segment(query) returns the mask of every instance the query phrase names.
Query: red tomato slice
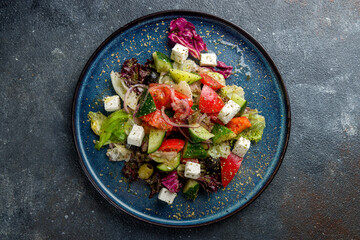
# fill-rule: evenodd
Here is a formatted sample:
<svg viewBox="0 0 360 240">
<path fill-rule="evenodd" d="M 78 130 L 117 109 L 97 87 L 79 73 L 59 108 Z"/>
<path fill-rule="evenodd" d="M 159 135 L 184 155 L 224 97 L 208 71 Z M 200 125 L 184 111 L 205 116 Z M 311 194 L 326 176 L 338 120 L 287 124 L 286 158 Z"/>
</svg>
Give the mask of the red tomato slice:
<svg viewBox="0 0 360 240">
<path fill-rule="evenodd" d="M 223 85 L 219 83 L 219 82 L 208 75 L 206 74 L 201 74 L 199 75 L 203 78 L 200 81 L 204 84 L 208 86 L 214 90 L 216 91 L 217 90 L 225 86 L 223 86 Z"/>
<path fill-rule="evenodd" d="M 201 92 L 199 103 L 199 108 L 201 112 L 206 113 L 215 113 L 220 112 L 220 110 L 224 107 L 224 103 L 223 101 L 217 93 L 208 86 L 206 85 L 204 85 Z"/>
<path fill-rule="evenodd" d="M 230 153 L 230 154 L 226 159 L 224 158 L 220 158 L 222 184 L 224 188 L 227 186 L 234 177 L 238 171 L 241 165 L 243 158 L 236 155 L 232 153 Z"/>
<path fill-rule="evenodd" d="M 169 103 L 171 98 L 170 97 L 171 93 L 169 89 L 166 87 L 156 87 L 155 83 L 154 85 L 150 85 L 149 92 L 153 98 L 157 109 L 161 109 L 163 106 L 167 106 Z"/>
<path fill-rule="evenodd" d="M 160 110 L 156 110 L 156 111 L 147 115 L 140 117 L 142 120 L 146 122 L 150 125 L 154 127 L 159 129 L 171 131 L 173 127 L 165 121 L 161 114 L 161 112 Z"/>
<path fill-rule="evenodd" d="M 184 146 L 185 145 L 185 141 L 181 139 L 167 139 L 163 141 L 162 144 L 158 150 L 158 151 L 169 152 L 177 152 L 181 151 L 181 150 Z"/>
<path fill-rule="evenodd" d="M 139 118 L 146 122 L 149 122 L 152 118 L 154 116 L 155 112 L 152 112 L 152 113 L 142 116 Z"/>
</svg>

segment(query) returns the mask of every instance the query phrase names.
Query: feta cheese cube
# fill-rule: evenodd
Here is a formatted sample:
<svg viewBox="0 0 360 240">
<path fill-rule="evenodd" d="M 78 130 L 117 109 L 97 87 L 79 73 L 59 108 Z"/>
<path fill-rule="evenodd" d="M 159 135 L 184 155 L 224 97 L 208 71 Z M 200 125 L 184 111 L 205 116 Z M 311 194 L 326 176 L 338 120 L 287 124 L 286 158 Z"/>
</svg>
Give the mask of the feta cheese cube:
<svg viewBox="0 0 360 240">
<path fill-rule="evenodd" d="M 200 66 L 208 66 L 213 67 L 217 66 L 217 57 L 215 53 L 201 53 Z"/>
<path fill-rule="evenodd" d="M 134 124 L 134 125 L 131 131 L 128 136 L 127 141 L 128 144 L 133 145 L 139 147 L 141 146 L 143 139 L 145 135 L 144 128 L 141 126 Z"/>
<path fill-rule="evenodd" d="M 232 152 L 236 155 L 240 157 L 244 157 L 250 147 L 251 144 L 249 140 L 245 138 L 241 137 L 240 137 L 235 144 L 233 149 Z"/>
<path fill-rule="evenodd" d="M 225 124 L 229 123 L 234 116 L 240 111 L 241 107 L 236 103 L 232 100 L 229 100 L 221 110 L 218 115 L 218 118 Z"/>
<path fill-rule="evenodd" d="M 163 187 L 160 191 L 158 195 L 158 199 L 165 202 L 169 204 L 172 204 L 174 200 L 177 195 L 177 194 L 170 191 L 166 188 Z"/>
<path fill-rule="evenodd" d="M 180 44 L 176 43 L 176 45 L 172 48 L 171 59 L 180 64 L 184 63 L 184 62 L 188 57 L 188 48 Z"/>
<path fill-rule="evenodd" d="M 111 112 L 115 111 L 120 110 L 121 106 L 120 105 L 120 97 L 118 95 L 114 95 L 114 96 L 105 97 L 104 100 L 104 107 L 106 111 Z"/>
<path fill-rule="evenodd" d="M 187 163 L 186 161 L 184 176 L 188 178 L 195 179 L 199 178 L 200 176 L 200 172 L 201 170 L 200 165 L 201 164 L 188 161 Z"/>
</svg>

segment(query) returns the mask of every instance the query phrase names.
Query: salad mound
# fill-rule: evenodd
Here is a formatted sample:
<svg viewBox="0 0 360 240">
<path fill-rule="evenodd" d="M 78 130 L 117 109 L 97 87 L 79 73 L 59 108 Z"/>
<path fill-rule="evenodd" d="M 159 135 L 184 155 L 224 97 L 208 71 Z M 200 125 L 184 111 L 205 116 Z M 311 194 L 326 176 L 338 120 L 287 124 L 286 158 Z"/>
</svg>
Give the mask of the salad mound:
<svg viewBox="0 0 360 240">
<path fill-rule="evenodd" d="M 226 84 L 226 80 L 232 73 L 232 67 L 218 60 L 214 53 L 209 52 L 202 38 L 196 33 L 195 26 L 182 17 L 171 21 L 169 35 L 169 42 L 173 47 L 170 57 L 156 50 L 152 55 L 152 60 L 147 60 L 146 64 L 140 64 L 136 58 L 125 60 L 120 72 L 111 71 L 111 79 L 116 95 L 104 97 L 104 107 L 109 116 L 99 112 L 89 112 L 90 127 L 99 138 L 95 143 L 96 150 L 107 147 L 106 153 L 110 161 L 124 161 L 122 172 L 125 179 L 129 182 L 140 180 L 150 187 L 149 199 L 158 193 L 158 199 L 171 204 L 180 191 L 187 200 L 195 200 L 201 188 L 209 193 L 215 192 L 221 187 L 226 187 L 237 173 L 252 141 L 256 143 L 261 140 L 265 124 L 265 118 L 255 109 L 249 108 L 242 87 Z"/>
</svg>

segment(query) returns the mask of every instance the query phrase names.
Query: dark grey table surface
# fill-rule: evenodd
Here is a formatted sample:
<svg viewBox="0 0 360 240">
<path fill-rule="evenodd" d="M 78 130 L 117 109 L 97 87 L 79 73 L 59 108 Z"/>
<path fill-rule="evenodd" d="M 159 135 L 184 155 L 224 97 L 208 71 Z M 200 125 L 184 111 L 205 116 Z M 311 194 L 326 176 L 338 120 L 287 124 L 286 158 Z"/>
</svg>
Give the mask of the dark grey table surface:
<svg viewBox="0 0 360 240">
<path fill-rule="evenodd" d="M 271 1 L 152 1 L 49 1 L 43 0 L 23 1 L 1 0 L 0 5 L 0 97 L 1 101 L 0 128 L 0 239 L 188 239 L 360 239 L 360 202 L 359 197 L 360 123 L 360 0 L 340 1 L 281 0 Z M 191 229 L 168 229 L 147 224 L 115 209 L 99 195 L 81 170 L 74 144 L 71 127 L 71 109 L 73 95 L 78 78 L 87 60 L 102 41 L 114 31 L 130 21 L 147 14 L 170 9 L 186 9 L 210 13 L 226 19 L 244 28 L 262 44 L 273 58 L 283 76 L 290 97 L 292 112 L 292 126 L 291 137 L 286 156 L 278 173 L 270 185 L 256 201 L 239 213 L 223 221 L 209 226 Z"/>
</svg>

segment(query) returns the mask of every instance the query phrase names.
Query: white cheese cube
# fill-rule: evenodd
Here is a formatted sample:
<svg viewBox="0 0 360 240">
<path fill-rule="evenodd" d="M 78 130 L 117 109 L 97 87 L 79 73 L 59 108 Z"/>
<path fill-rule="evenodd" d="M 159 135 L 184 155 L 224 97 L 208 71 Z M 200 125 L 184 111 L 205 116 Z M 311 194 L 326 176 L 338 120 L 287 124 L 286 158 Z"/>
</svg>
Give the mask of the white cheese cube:
<svg viewBox="0 0 360 240">
<path fill-rule="evenodd" d="M 219 119 L 225 124 L 229 123 L 234 116 L 240 111 L 241 107 L 236 103 L 232 100 L 229 100 L 221 110 L 218 115 L 218 119 Z"/>
<path fill-rule="evenodd" d="M 236 155 L 240 157 L 244 157 L 250 147 L 251 144 L 249 140 L 242 137 L 240 137 L 235 144 L 233 149 L 232 152 Z"/>
<path fill-rule="evenodd" d="M 213 67 L 217 66 L 217 57 L 215 53 L 201 53 L 200 66 L 206 66 Z"/>
<path fill-rule="evenodd" d="M 131 145 L 133 145 L 139 147 L 141 146 L 143 139 L 145 135 L 144 128 L 141 126 L 134 124 L 132 129 L 127 138 L 127 143 Z"/>
<path fill-rule="evenodd" d="M 120 97 L 118 95 L 114 95 L 114 96 L 105 97 L 104 100 L 104 106 L 105 110 L 109 112 L 113 112 L 119 110 L 120 110 L 121 106 L 120 105 Z"/>
<path fill-rule="evenodd" d="M 176 45 L 172 48 L 171 59 L 180 64 L 184 63 L 184 62 L 188 57 L 188 48 L 180 44 L 176 43 Z"/>
<path fill-rule="evenodd" d="M 184 176 L 188 178 L 195 179 L 199 178 L 200 176 L 200 172 L 201 170 L 200 165 L 199 163 L 189 162 L 190 161 L 186 162 Z"/>
<path fill-rule="evenodd" d="M 177 195 L 177 194 L 170 191 L 166 188 L 162 188 L 159 193 L 158 195 L 158 199 L 165 202 L 169 204 L 172 204 L 174 200 Z"/>
</svg>

